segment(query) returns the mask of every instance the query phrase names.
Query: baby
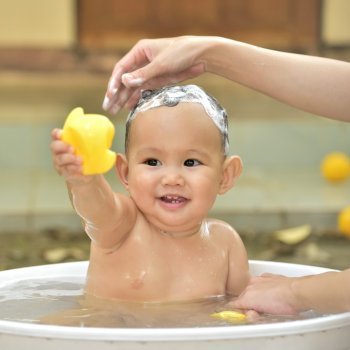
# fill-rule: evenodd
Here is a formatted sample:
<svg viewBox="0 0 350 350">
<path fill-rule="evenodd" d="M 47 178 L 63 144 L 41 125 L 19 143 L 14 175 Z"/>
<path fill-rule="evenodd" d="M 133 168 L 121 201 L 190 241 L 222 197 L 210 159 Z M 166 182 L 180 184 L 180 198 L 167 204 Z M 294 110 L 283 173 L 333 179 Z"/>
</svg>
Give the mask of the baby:
<svg viewBox="0 0 350 350">
<path fill-rule="evenodd" d="M 120 180 L 128 192 L 128 195 L 113 192 L 103 175 L 82 175 L 82 159 L 76 156 L 72 147 L 61 140 L 62 131 L 58 129 L 53 130 L 51 148 L 56 169 L 65 178 L 73 206 L 83 221 L 85 230 L 91 240 L 91 252 L 86 287 L 86 294 L 103 298 L 133 301 L 158 302 L 181 301 L 224 295 L 240 295 L 250 279 L 247 256 L 243 243 L 234 229 L 224 222 L 206 217 L 218 194 L 223 194 L 232 188 L 242 169 L 241 159 L 237 156 L 228 156 L 228 137 L 226 112 L 217 101 L 195 85 L 167 87 L 154 91 L 144 91 L 140 101 L 128 116 L 126 124 L 125 154 L 117 154 L 116 169 Z"/>
</svg>

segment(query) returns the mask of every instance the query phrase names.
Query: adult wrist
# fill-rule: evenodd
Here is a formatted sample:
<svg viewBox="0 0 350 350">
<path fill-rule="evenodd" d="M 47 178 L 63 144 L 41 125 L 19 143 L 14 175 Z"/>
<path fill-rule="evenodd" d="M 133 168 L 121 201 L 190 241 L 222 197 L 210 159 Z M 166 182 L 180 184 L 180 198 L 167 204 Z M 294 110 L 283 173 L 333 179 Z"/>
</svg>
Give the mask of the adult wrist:
<svg viewBox="0 0 350 350">
<path fill-rule="evenodd" d="M 289 296 L 290 303 L 292 308 L 299 312 L 305 311 L 311 309 L 310 304 L 307 299 L 307 282 L 308 276 L 304 276 L 306 277 L 295 277 L 291 279 L 290 288 L 290 298 Z"/>
<path fill-rule="evenodd" d="M 219 74 L 222 68 L 223 63 L 225 56 L 225 50 L 227 50 L 227 45 L 230 40 L 225 38 L 217 37 L 211 36 L 213 37 L 205 37 L 202 42 L 197 45 L 201 47 L 201 52 L 198 61 L 204 63 L 205 71 L 210 73 Z"/>
</svg>

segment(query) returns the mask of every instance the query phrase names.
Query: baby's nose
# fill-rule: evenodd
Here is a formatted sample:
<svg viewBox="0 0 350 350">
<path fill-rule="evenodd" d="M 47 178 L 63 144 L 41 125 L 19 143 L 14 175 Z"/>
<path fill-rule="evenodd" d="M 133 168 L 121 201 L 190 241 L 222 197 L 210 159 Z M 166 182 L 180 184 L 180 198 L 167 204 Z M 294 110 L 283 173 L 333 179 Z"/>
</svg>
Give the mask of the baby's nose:
<svg viewBox="0 0 350 350">
<path fill-rule="evenodd" d="M 162 178 L 162 185 L 165 186 L 183 186 L 184 184 L 184 179 L 180 172 L 181 171 L 172 170 L 170 170 L 166 172 Z"/>
</svg>

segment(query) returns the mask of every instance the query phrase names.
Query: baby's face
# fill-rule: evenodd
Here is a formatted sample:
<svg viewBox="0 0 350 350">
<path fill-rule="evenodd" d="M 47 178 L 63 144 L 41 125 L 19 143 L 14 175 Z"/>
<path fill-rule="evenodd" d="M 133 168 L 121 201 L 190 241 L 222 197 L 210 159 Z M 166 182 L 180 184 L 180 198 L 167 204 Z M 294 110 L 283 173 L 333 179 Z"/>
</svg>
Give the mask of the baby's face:
<svg viewBox="0 0 350 350">
<path fill-rule="evenodd" d="M 221 180 L 224 160 L 220 132 L 201 106 L 195 103 L 181 103 L 174 107 L 160 107 L 141 112 L 131 124 L 128 153 L 128 185 L 130 194 L 138 207 L 146 216 L 149 221 L 161 230 L 169 232 L 182 232 L 189 231 L 200 224 L 212 206 L 218 193 Z"/>
</svg>

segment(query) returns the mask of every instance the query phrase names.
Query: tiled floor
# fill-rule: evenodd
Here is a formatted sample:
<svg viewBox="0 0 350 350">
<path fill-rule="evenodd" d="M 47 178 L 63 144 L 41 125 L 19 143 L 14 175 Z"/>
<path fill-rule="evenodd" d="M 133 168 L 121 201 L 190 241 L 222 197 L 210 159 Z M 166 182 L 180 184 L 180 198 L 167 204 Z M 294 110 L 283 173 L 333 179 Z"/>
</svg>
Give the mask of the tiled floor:
<svg viewBox="0 0 350 350">
<path fill-rule="evenodd" d="M 350 125 L 315 117 L 286 106 L 271 99 L 221 79 L 206 76 L 196 81 L 220 100 L 231 116 L 230 124 L 231 150 L 242 157 L 245 165 L 244 173 L 234 189 L 224 196 L 218 198 L 211 214 L 231 222 L 239 230 L 268 231 L 308 223 L 316 230 L 335 229 L 336 217 L 339 210 L 350 203 L 350 180 L 338 185 L 327 183 L 321 176 L 319 170 L 320 161 L 326 153 L 337 150 L 350 153 Z M 75 106 L 83 106 L 86 111 L 103 113 L 100 106 L 108 75 L 88 75 L 84 73 L 68 74 L 36 74 L 7 72 L 0 74 L 0 232 L 17 231 L 36 231 L 56 227 L 79 228 L 80 224 L 70 205 L 63 181 L 52 169 L 49 147 L 50 131 L 54 126 L 61 126 L 67 113 Z M 113 119 L 116 123 L 116 133 L 115 148 L 121 151 L 123 142 L 123 120 L 125 113 Z M 116 189 L 120 188 L 112 171 L 108 176 Z"/>
</svg>

